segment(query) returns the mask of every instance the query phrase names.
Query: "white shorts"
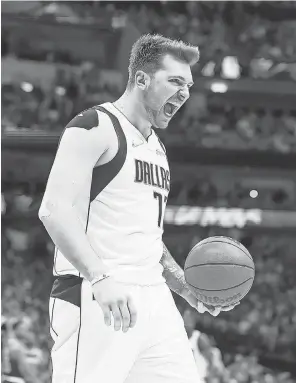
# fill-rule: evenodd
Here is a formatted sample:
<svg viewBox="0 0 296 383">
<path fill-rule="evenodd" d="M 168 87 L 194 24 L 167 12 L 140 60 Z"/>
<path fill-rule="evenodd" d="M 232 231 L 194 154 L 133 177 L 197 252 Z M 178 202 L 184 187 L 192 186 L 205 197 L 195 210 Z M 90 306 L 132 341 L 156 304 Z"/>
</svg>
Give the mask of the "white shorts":
<svg viewBox="0 0 296 383">
<path fill-rule="evenodd" d="M 115 331 L 114 327 L 105 325 L 101 308 L 93 298 L 90 283 L 84 280 L 80 288 L 81 298 L 80 306 L 58 298 L 50 298 L 51 334 L 55 343 L 52 350 L 53 378 L 52 383 L 200 383 L 200 379 L 181 315 L 176 307 L 171 293 L 166 284 L 154 286 L 146 286 L 124 285 L 133 297 L 138 313 L 137 322 L 134 328 L 130 329 L 125 334 L 121 331 Z"/>
</svg>

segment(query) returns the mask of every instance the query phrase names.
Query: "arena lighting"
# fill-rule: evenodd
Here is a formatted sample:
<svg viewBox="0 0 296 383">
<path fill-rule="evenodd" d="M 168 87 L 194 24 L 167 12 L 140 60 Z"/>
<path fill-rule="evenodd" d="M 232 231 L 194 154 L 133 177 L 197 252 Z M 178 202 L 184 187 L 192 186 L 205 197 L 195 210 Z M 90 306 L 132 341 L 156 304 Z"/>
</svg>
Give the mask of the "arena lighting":
<svg viewBox="0 0 296 383">
<path fill-rule="evenodd" d="M 177 206 L 170 205 L 166 207 L 164 218 L 165 224 L 180 226 L 190 226 L 197 225 L 203 227 L 209 227 L 214 226 L 227 228 L 231 228 L 235 227 L 240 228 L 249 227 L 281 229 L 291 229 L 295 233 L 296 221 L 296 212 L 273 210 L 249 209 L 206 206 L 207 207 L 185 205 Z"/>
<path fill-rule="evenodd" d="M 249 194 L 252 199 L 253 197 L 253 199 L 258 197 L 258 191 L 256 190 L 251 190 Z"/>
<path fill-rule="evenodd" d="M 223 61 L 222 64 L 222 77 L 229 79 L 236 79 L 240 78 L 241 69 L 240 68 L 237 57 L 233 56 L 226 56 Z"/>
<path fill-rule="evenodd" d="M 34 88 L 33 85 L 27 82 L 22 82 L 20 86 L 23 91 L 28 93 L 33 91 Z"/>
<path fill-rule="evenodd" d="M 228 87 L 226 83 L 222 82 L 213 82 L 210 87 L 211 91 L 215 93 L 226 93 L 228 89 Z"/>
<path fill-rule="evenodd" d="M 66 89 L 64 87 L 58 86 L 57 86 L 55 90 L 57 95 L 62 96 L 64 96 L 66 93 Z"/>
<path fill-rule="evenodd" d="M 185 206 L 168 206 L 166 209 L 164 220 L 166 224 L 181 225 L 198 225 L 203 227 L 214 226 L 219 226 L 227 228 L 235 227 L 240 228 L 247 226 L 261 226 L 264 212 L 259 209 L 224 208 L 208 206 L 209 207 Z"/>
</svg>

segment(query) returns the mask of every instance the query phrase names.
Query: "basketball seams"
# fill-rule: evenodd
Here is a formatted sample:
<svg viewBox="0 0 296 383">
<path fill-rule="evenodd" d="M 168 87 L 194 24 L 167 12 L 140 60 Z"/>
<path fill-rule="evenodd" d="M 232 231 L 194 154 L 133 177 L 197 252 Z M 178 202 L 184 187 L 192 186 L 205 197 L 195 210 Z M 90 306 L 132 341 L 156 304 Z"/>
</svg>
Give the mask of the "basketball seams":
<svg viewBox="0 0 296 383">
<path fill-rule="evenodd" d="M 240 300 L 242 299 L 247 295 L 251 288 L 253 284 L 251 284 L 246 292 L 244 292 L 242 296 L 241 295 Z"/>
<path fill-rule="evenodd" d="M 239 246 L 232 242 L 217 240 L 210 240 L 208 241 L 203 243 L 199 243 L 195 245 L 192 249 L 189 254 L 190 255 L 193 250 L 201 246 L 214 243 L 222 243 L 231 245 L 241 250 L 244 254 L 248 256 L 249 259 L 253 260 L 251 256 L 240 246 Z"/>
<path fill-rule="evenodd" d="M 245 268 L 247 268 L 255 271 L 255 268 L 250 266 L 237 264 L 229 263 L 206 263 L 204 264 L 199 264 L 190 266 L 184 269 L 184 271 L 195 267 L 204 266 L 235 266 Z"/>
<path fill-rule="evenodd" d="M 253 279 L 253 277 L 251 277 L 239 284 L 228 288 L 220 289 L 215 289 L 209 290 L 211 289 L 205 289 L 197 287 L 191 284 L 186 280 L 186 283 L 192 287 L 198 290 L 198 291 L 217 292 L 230 290 L 234 288 L 238 287 L 249 281 Z"/>
<path fill-rule="evenodd" d="M 245 252 L 245 250 L 235 244 L 231 242 L 222 241 L 214 240 L 216 241 L 211 241 L 203 243 L 199 243 L 193 247 L 193 249 L 189 252 L 188 256 L 190 255 L 192 251 L 201 246 L 210 244 L 215 243 L 222 243 L 231 245 L 237 248 L 243 252 L 247 257 L 253 261 L 253 259 L 249 254 Z"/>
</svg>

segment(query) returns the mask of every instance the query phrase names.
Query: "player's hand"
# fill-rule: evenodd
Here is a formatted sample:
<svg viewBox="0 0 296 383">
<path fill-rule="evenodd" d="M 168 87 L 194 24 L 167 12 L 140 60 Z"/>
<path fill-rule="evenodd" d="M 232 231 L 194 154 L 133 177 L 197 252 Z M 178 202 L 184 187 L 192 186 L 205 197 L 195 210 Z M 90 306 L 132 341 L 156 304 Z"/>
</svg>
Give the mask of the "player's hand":
<svg viewBox="0 0 296 383">
<path fill-rule="evenodd" d="M 216 316 L 215 317 L 219 315 L 221 311 L 229 311 L 231 310 L 241 302 L 238 302 L 232 305 L 224 306 L 215 306 L 207 305 L 202 302 L 198 300 L 196 296 L 188 290 L 185 295 L 184 298 L 188 303 L 200 313 L 204 314 L 202 313 L 209 312 L 212 316 Z"/>
<path fill-rule="evenodd" d="M 137 319 L 137 313 L 132 297 L 124 290 L 123 286 L 118 284 L 112 277 L 108 277 L 92 286 L 94 296 L 103 311 L 105 324 L 110 327 L 111 323 L 111 315 L 113 315 L 114 321 L 114 327 L 115 331 L 119 331 L 121 327 L 123 332 L 127 332 L 129 328 L 134 327 Z"/>
<path fill-rule="evenodd" d="M 224 306 L 215 306 L 207 305 L 202 302 L 199 301 L 198 306 L 199 304 L 199 308 L 196 310 L 201 313 L 208 312 L 213 316 L 218 316 L 223 310 L 223 312 L 232 310 L 234 307 L 240 304 L 240 302 L 238 302 L 232 305 Z"/>
</svg>

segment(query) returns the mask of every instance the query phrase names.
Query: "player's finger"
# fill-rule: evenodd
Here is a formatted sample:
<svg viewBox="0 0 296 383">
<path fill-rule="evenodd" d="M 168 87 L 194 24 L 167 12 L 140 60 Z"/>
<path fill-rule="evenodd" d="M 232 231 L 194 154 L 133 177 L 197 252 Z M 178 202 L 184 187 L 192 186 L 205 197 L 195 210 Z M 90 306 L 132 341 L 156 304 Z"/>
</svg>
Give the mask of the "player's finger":
<svg viewBox="0 0 296 383">
<path fill-rule="evenodd" d="M 119 308 L 117 304 L 112 304 L 111 307 L 112 312 L 114 319 L 114 327 L 115 331 L 116 331 L 120 330 L 121 326 L 121 314 Z"/>
<path fill-rule="evenodd" d="M 206 309 L 206 311 L 207 311 L 213 316 L 217 316 L 221 311 L 221 306 L 216 306 L 208 305 L 203 303 L 203 304 Z"/>
<path fill-rule="evenodd" d="M 236 303 L 228 306 L 224 306 L 222 309 L 222 311 L 230 311 L 231 310 L 236 306 L 240 304 L 240 302 L 238 302 Z"/>
<path fill-rule="evenodd" d="M 216 306 L 210 313 L 211 313 L 211 315 L 215 317 L 219 315 L 221 311 L 221 307 L 220 306 Z"/>
<path fill-rule="evenodd" d="M 130 297 L 128 297 L 127 302 L 127 306 L 129 310 L 130 316 L 130 328 L 134 327 L 136 323 L 137 319 L 137 312 L 136 307 L 132 298 Z"/>
<path fill-rule="evenodd" d="M 127 306 L 127 302 L 120 302 L 119 304 L 119 308 L 121 313 L 122 319 L 122 331 L 126 333 L 130 325 L 130 314 L 129 310 Z"/>
<path fill-rule="evenodd" d="M 111 314 L 110 309 L 107 305 L 103 305 L 102 307 L 101 305 L 101 308 L 103 312 L 104 317 L 104 321 L 107 326 L 110 326 L 111 324 Z"/>
<path fill-rule="evenodd" d="M 196 308 L 198 312 L 202 314 L 206 312 L 207 311 L 207 307 L 200 301 L 197 301 L 197 303 Z"/>
</svg>

